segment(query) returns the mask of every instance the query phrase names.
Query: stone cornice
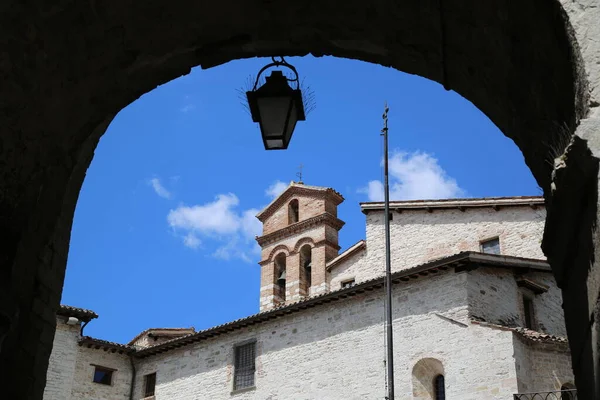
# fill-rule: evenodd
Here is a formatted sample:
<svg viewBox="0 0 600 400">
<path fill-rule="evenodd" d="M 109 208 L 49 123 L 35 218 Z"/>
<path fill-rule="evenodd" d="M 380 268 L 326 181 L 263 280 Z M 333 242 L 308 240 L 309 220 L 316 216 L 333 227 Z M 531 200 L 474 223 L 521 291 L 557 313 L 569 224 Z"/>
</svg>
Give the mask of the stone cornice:
<svg viewBox="0 0 600 400">
<path fill-rule="evenodd" d="M 330 188 L 322 188 L 302 185 L 293 183 L 277 198 L 264 209 L 255 216 L 262 222 L 263 222 L 277 210 L 285 204 L 289 199 L 295 195 L 306 195 L 315 198 L 322 198 L 330 200 L 337 206 L 345 200 L 342 195 L 336 191 Z"/>
<path fill-rule="evenodd" d="M 317 225 L 326 225 L 340 231 L 344 224 L 344 222 L 336 217 L 329 213 L 324 213 L 317 216 L 295 223 L 265 235 L 256 237 L 257 243 L 262 247 L 283 239 L 291 235 L 300 233 L 309 229 Z"/>
<path fill-rule="evenodd" d="M 391 201 L 389 205 L 391 211 L 401 212 L 407 210 L 426 210 L 430 212 L 435 209 L 458 209 L 462 211 L 466 209 L 475 208 L 490 207 L 497 211 L 501 208 L 508 207 L 520 207 L 527 206 L 533 208 L 544 207 L 544 198 L 540 196 L 514 196 L 512 197 L 467 198 L 461 199 L 423 200 Z M 359 204 L 363 213 L 367 213 L 370 211 L 383 211 L 385 204 L 382 202 L 364 202 Z"/>
</svg>

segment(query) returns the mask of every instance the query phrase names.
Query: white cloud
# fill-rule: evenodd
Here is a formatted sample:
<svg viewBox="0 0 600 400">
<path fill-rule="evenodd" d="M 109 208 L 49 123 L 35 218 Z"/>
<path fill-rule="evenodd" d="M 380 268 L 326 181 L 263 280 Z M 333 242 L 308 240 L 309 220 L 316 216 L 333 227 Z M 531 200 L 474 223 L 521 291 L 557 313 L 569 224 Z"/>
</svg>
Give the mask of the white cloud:
<svg viewBox="0 0 600 400">
<path fill-rule="evenodd" d="M 167 199 L 171 199 L 172 195 L 161 183 L 159 178 L 152 178 L 149 182 L 156 194 L 161 197 Z"/>
<path fill-rule="evenodd" d="M 281 181 L 278 180 L 275 182 L 266 189 L 265 194 L 269 197 L 273 199 L 280 195 L 289 185 Z"/>
<path fill-rule="evenodd" d="M 184 245 L 191 248 L 198 248 L 203 241 L 201 238 L 212 240 L 218 244 L 212 256 L 226 260 L 235 259 L 241 259 L 247 262 L 252 262 L 252 257 L 257 254 L 257 245 L 254 238 L 261 233 L 262 227 L 261 223 L 256 219 L 257 209 L 249 209 L 242 211 L 236 210 L 239 204 L 239 199 L 234 193 L 216 195 L 215 200 L 205 204 L 190 206 L 183 205 L 169 211 L 167 218 L 170 227 L 177 232 L 182 234 Z"/>
<path fill-rule="evenodd" d="M 391 156 L 389 160 L 390 194 L 390 200 L 438 199 L 464 196 L 465 192 L 457 183 L 455 179 L 449 177 L 439 164 L 437 159 L 428 153 L 420 152 L 409 153 L 396 151 Z M 370 201 L 384 201 L 383 183 L 378 180 L 369 181 L 367 186 L 359 190 L 362 193 L 366 193 Z"/>
<path fill-rule="evenodd" d="M 199 238 L 192 232 L 190 232 L 182 238 L 185 246 L 190 247 L 188 248 L 196 249 L 200 246 L 201 242 Z"/>
<path fill-rule="evenodd" d="M 239 204 L 239 200 L 235 194 L 230 193 L 228 194 L 221 194 L 217 196 L 215 201 L 203 205 L 187 206 L 181 206 L 174 210 L 170 210 L 167 219 L 171 227 L 210 235 L 213 234 L 223 235 L 235 233 L 240 229 L 240 217 L 231 209 Z"/>
</svg>

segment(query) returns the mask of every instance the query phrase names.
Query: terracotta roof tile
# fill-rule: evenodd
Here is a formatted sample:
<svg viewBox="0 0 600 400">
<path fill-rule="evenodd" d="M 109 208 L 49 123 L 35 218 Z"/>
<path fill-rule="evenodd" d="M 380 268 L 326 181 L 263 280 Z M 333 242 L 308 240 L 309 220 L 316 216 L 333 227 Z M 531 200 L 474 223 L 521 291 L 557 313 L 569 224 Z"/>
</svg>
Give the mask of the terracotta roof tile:
<svg viewBox="0 0 600 400">
<path fill-rule="evenodd" d="M 154 333 L 158 336 L 171 336 L 175 335 L 182 336 L 196 332 L 194 326 L 189 328 L 150 328 L 143 331 L 134 337 L 128 344 L 132 345 L 143 336 L 146 334 L 150 334 Z"/>
<path fill-rule="evenodd" d="M 136 351 L 135 355 L 139 357 L 145 357 L 167 351 L 257 324 L 320 305 L 343 299 L 383 287 L 384 277 L 379 277 L 356 284 L 348 288 L 344 288 L 310 297 L 305 299 L 220 325 L 178 338 L 173 339 L 145 349 Z M 486 254 L 474 252 L 463 252 L 458 254 L 426 263 L 412 268 L 397 272 L 392 274 L 392 282 L 395 284 L 425 277 L 450 268 L 456 268 L 471 264 L 475 267 L 484 266 L 504 268 L 515 268 L 547 272 L 551 272 L 549 265 L 543 260 L 497 255 Z"/>
<path fill-rule="evenodd" d="M 83 336 L 79 341 L 79 345 L 95 349 L 101 349 L 105 351 L 117 352 L 122 353 L 127 353 L 127 354 L 135 352 L 136 348 L 132 346 L 126 345 L 95 338 L 87 336 Z"/>
<path fill-rule="evenodd" d="M 87 322 L 93 319 L 98 318 L 98 316 L 94 311 L 86 309 L 74 307 L 66 305 L 60 305 L 58 312 L 57 310 L 57 315 L 68 317 L 73 317 L 77 318 L 82 321 Z"/>
<path fill-rule="evenodd" d="M 567 338 L 562 336 L 552 335 L 517 326 L 510 326 L 502 324 L 487 322 L 483 318 L 472 316 L 471 318 L 471 322 L 478 325 L 499 329 L 505 330 L 509 330 L 523 337 L 534 342 L 547 343 L 568 343 Z"/>
<path fill-rule="evenodd" d="M 79 345 L 86 345 L 91 348 L 102 349 L 108 351 L 130 352 L 138 357 L 145 357 L 174 349 L 224 334 L 310 308 L 337 301 L 383 287 L 384 283 L 384 277 L 378 277 L 348 287 L 310 297 L 263 312 L 200 331 L 175 338 L 153 346 L 143 348 L 115 343 L 89 337 L 83 337 Z M 457 270 L 468 265 L 472 268 L 483 267 L 514 268 L 547 272 L 551 272 L 550 268 L 546 261 L 517 257 L 486 254 L 474 252 L 463 252 L 457 254 L 393 273 L 391 281 L 395 284 L 416 279 L 420 279 L 453 268 Z M 474 318 L 471 322 L 503 329 L 512 330 L 521 335 L 535 341 L 561 341 L 560 338 L 521 329 L 492 324 Z M 152 330 L 148 329 L 137 336 L 132 343 L 143 334 Z M 190 328 L 161 328 L 165 329 L 179 329 L 184 330 Z"/>
</svg>

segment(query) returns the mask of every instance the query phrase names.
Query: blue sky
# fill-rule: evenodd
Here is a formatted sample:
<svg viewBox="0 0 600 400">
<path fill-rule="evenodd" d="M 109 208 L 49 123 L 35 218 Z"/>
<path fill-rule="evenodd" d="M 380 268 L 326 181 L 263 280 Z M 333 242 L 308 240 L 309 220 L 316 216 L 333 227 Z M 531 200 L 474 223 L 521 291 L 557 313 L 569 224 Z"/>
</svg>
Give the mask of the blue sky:
<svg viewBox="0 0 600 400">
<path fill-rule="evenodd" d="M 516 145 L 504 136 L 482 112 L 455 92 L 448 92 L 435 82 L 376 65 L 346 59 L 305 57 L 289 59 L 316 96 L 315 109 L 297 127 L 288 151 L 265 152 L 258 129 L 241 103 L 237 92 L 269 59 L 240 60 L 207 70 L 193 69 L 191 73 L 157 88 L 120 111 L 101 140 L 83 186 L 76 210 L 62 303 L 95 310 L 101 317 L 87 326 L 85 334 L 123 343 L 149 327 L 193 327 L 203 329 L 258 312 L 259 256 L 254 238 L 261 226 L 253 216 L 293 179 L 302 163 L 305 184 L 334 187 L 347 199 L 339 208 L 339 215 L 346 223 L 339 236 L 342 249 L 365 237 L 364 217 L 357 203 L 381 198 L 382 113 L 385 100 L 389 103 L 391 199 L 499 196 L 541 194 Z"/>
</svg>

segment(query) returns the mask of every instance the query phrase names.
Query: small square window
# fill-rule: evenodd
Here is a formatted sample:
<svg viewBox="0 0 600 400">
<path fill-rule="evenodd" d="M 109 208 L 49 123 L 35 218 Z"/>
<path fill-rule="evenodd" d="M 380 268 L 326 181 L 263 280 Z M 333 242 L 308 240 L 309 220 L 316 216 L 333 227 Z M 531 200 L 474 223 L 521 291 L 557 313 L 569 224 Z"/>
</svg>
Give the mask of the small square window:
<svg viewBox="0 0 600 400">
<path fill-rule="evenodd" d="M 255 385 L 255 366 L 256 346 L 256 342 L 253 342 L 235 347 L 234 354 L 234 390 L 239 390 L 254 387 Z"/>
<path fill-rule="evenodd" d="M 145 375 L 144 393 L 145 397 L 155 396 L 155 393 L 156 377 L 156 373 L 152 373 L 152 374 Z"/>
<path fill-rule="evenodd" d="M 354 285 L 355 283 L 355 279 L 352 279 L 344 281 L 341 284 L 342 289 L 348 288 Z"/>
<path fill-rule="evenodd" d="M 95 369 L 93 378 L 93 382 L 95 383 L 107 385 L 111 385 L 112 383 L 112 378 L 114 370 L 98 366 L 95 366 Z"/>
<path fill-rule="evenodd" d="M 480 243 L 481 251 L 481 252 L 489 254 L 500 254 L 500 245 L 499 238 L 495 238 L 483 241 Z"/>
</svg>

